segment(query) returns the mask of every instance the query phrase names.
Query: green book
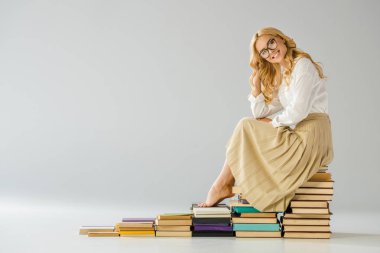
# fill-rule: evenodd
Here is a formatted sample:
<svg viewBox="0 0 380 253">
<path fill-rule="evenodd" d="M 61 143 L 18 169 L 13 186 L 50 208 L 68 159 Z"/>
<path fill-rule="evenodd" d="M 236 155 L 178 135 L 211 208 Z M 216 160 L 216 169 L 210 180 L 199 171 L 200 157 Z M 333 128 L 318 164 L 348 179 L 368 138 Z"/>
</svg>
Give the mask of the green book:
<svg viewBox="0 0 380 253">
<path fill-rule="evenodd" d="M 251 206 L 235 206 L 232 208 L 233 212 L 238 213 L 259 213 L 261 212 L 257 209 Z"/>
<path fill-rule="evenodd" d="M 280 224 L 278 223 L 274 224 L 233 224 L 233 230 L 236 231 L 280 231 Z"/>
</svg>

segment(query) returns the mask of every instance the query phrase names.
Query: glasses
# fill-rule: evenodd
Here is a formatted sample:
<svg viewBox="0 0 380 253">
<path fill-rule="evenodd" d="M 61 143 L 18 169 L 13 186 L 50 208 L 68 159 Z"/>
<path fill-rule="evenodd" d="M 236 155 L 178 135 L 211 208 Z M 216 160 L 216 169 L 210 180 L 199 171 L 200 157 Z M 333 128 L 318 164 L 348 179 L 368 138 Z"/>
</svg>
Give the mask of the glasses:
<svg viewBox="0 0 380 253">
<path fill-rule="evenodd" d="M 262 58 L 266 59 L 268 58 L 270 54 L 269 50 L 273 50 L 277 48 L 277 43 L 275 39 L 276 38 L 272 38 L 268 40 L 267 44 L 267 48 L 262 49 L 259 54 Z"/>
</svg>

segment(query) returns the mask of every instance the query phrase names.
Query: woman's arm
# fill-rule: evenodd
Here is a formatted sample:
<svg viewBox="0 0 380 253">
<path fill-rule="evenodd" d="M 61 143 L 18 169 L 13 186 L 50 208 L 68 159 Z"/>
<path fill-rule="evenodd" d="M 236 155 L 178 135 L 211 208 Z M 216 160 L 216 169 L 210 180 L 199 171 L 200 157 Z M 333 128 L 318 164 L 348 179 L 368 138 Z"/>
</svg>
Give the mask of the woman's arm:
<svg viewBox="0 0 380 253">
<path fill-rule="evenodd" d="M 273 114 L 283 109 L 283 107 L 277 95 L 273 97 L 272 101 L 268 106 L 265 102 L 265 99 L 263 93 L 261 93 L 256 97 L 251 94 L 248 95 L 248 99 L 251 103 L 251 110 L 254 118 L 263 118 Z"/>
</svg>

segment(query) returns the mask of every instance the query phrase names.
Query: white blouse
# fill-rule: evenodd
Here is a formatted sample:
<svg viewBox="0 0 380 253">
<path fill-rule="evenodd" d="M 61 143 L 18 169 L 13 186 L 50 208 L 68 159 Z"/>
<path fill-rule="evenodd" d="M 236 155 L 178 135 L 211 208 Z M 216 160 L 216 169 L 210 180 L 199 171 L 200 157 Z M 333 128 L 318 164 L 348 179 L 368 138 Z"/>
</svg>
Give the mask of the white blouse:
<svg viewBox="0 0 380 253">
<path fill-rule="evenodd" d="M 248 95 L 248 99 L 251 103 L 251 110 L 254 118 L 264 118 L 281 111 L 277 116 L 273 117 L 272 122 L 273 127 L 288 126 L 293 129 L 294 129 L 299 122 L 306 118 L 309 113 L 317 112 L 328 113 L 328 96 L 326 86 L 326 80 L 320 78 L 317 70 L 310 59 L 303 57 L 298 60 L 295 65 L 291 75 L 289 87 L 287 87 L 285 80 L 282 81 L 277 93 L 273 95 L 273 99 L 270 105 L 265 104 L 263 92 L 255 97 L 251 94 Z M 281 71 L 285 70 L 281 65 Z"/>
</svg>

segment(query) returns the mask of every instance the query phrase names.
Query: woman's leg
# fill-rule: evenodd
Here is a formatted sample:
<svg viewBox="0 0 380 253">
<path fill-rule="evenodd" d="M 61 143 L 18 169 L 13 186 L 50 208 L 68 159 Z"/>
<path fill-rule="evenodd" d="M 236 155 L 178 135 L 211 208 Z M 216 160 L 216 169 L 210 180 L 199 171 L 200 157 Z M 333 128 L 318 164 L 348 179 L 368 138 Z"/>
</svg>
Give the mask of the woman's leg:
<svg viewBox="0 0 380 253">
<path fill-rule="evenodd" d="M 198 204 L 199 207 L 210 207 L 216 205 L 226 198 L 233 197 L 234 195 L 232 192 L 232 187 L 234 186 L 235 180 L 231 172 L 231 170 L 228 164 L 226 159 L 222 170 L 210 189 L 208 193 L 207 200 L 204 202 Z"/>
</svg>

